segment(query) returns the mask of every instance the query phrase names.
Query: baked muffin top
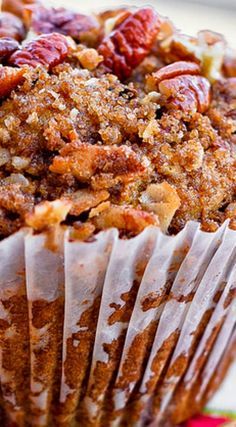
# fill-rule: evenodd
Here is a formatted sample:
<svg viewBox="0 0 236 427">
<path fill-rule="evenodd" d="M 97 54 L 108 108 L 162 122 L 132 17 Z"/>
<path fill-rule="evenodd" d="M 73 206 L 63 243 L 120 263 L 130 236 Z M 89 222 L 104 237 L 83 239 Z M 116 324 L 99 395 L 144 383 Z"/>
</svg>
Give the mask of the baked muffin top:
<svg viewBox="0 0 236 427">
<path fill-rule="evenodd" d="M 27 224 L 39 231 L 61 222 L 75 227 L 78 238 L 85 239 L 97 231 L 116 226 L 123 236 L 131 237 L 150 225 L 158 225 L 164 232 L 177 233 L 190 220 L 200 221 L 205 231 L 215 231 L 227 217 L 234 228 L 236 220 L 236 153 L 236 57 L 220 34 L 202 30 L 195 38 L 182 35 L 168 19 L 161 16 L 151 8 L 106 11 L 94 16 L 87 16 L 62 9 L 48 9 L 37 3 L 29 6 L 19 2 L 17 10 L 13 8 L 12 2 L 5 0 L 0 18 L 0 57 L 2 65 L 0 69 L 0 235 L 3 239 Z"/>
</svg>

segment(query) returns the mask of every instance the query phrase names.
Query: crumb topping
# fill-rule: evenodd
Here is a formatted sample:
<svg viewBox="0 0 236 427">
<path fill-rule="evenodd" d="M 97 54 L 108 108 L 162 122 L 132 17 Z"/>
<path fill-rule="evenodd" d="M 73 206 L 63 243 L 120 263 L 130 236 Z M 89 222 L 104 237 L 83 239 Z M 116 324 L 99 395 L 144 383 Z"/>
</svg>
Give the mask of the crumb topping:
<svg viewBox="0 0 236 427">
<path fill-rule="evenodd" d="M 0 54 L 2 65 L 0 69 L 1 87 L 0 126 L 0 235 L 2 239 L 25 225 L 30 225 L 39 230 L 59 222 L 77 226 L 77 234 L 87 238 L 88 234 L 110 227 L 116 227 L 127 237 L 137 234 L 149 225 L 158 225 L 164 232 L 177 233 L 190 220 L 200 221 L 205 231 L 214 231 L 227 218 L 235 221 L 236 167 L 236 68 L 227 75 L 228 48 L 222 36 L 209 32 L 202 32 L 194 39 L 180 34 L 169 21 L 147 8 L 136 11 L 121 10 L 105 13 L 88 19 L 83 15 L 67 14 L 68 22 L 59 22 L 62 12 L 40 10 L 24 14 L 27 31 L 37 30 L 37 36 L 22 48 L 16 49 L 8 59 Z M 132 28 L 137 19 L 139 24 L 133 47 L 131 38 L 127 38 L 127 28 Z M 114 59 L 119 53 L 119 62 L 111 64 L 105 56 L 107 47 L 113 51 Z M 152 32 L 142 40 L 141 27 Z M 60 41 L 60 49 L 49 40 Z M 43 33 L 48 33 L 41 49 Z M 45 16 L 50 20 L 51 26 L 46 26 Z M 142 56 L 138 56 L 139 46 L 142 46 Z M 122 45 L 126 52 L 122 58 Z M 21 58 L 15 63 L 14 58 Z"/>
</svg>

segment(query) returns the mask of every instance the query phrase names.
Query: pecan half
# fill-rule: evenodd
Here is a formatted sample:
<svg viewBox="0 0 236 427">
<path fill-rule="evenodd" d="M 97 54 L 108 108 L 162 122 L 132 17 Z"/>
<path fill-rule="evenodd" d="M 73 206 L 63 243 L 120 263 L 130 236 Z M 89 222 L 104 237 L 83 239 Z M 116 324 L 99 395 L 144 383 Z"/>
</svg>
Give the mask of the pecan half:
<svg viewBox="0 0 236 427">
<path fill-rule="evenodd" d="M 23 40 L 26 34 L 24 25 L 20 19 L 12 14 L 7 12 L 0 12 L 0 37 L 10 37 L 16 40 L 21 41 Z"/>
<path fill-rule="evenodd" d="M 100 146 L 96 145 L 71 143 L 64 146 L 60 152 L 60 156 L 54 157 L 52 165 L 50 166 L 50 170 L 55 173 L 62 174 L 71 174 L 80 181 L 85 182 L 89 181 L 96 174 L 102 173 L 105 174 L 112 174 L 115 176 L 126 176 L 131 173 L 135 173 L 137 174 L 144 171 L 144 167 L 142 164 L 141 160 L 138 156 L 131 148 L 124 146 Z"/>
<path fill-rule="evenodd" d="M 158 216 L 153 213 L 144 211 L 140 209 L 136 209 L 129 206 L 122 205 L 122 206 L 115 205 L 111 205 L 107 204 L 104 209 L 102 209 L 100 213 L 98 207 L 96 210 L 98 215 L 94 215 L 92 210 L 92 215 L 90 215 L 91 221 L 97 229 L 102 229 L 114 227 L 118 228 L 120 230 L 124 230 L 136 234 L 140 233 L 144 229 L 150 225 L 159 226 Z"/>
<path fill-rule="evenodd" d="M 158 45 L 158 54 L 163 58 L 165 62 L 170 63 L 181 60 L 196 62 L 201 65 L 202 74 L 212 82 L 221 78 L 221 70 L 226 48 L 226 42 L 224 38 L 221 34 L 205 30 L 198 33 L 197 37 L 189 37 L 177 32 L 171 37 Z"/>
<path fill-rule="evenodd" d="M 189 113 L 193 113 L 197 111 L 204 113 L 208 109 L 210 102 L 210 82 L 205 78 L 200 76 L 182 75 L 169 80 L 164 80 L 159 83 L 159 90 L 162 95 L 164 95 L 165 101 L 165 105 L 169 108 L 176 108 L 180 109 Z"/>
<path fill-rule="evenodd" d="M 21 67 L 24 65 L 28 65 L 32 67 L 36 67 L 40 64 L 50 70 L 51 68 L 60 63 L 62 63 L 67 56 L 69 52 L 70 48 L 69 42 L 65 36 L 57 33 L 50 33 L 52 34 L 39 36 L 39 37 L 30 41 L 26 44 L 22 50 L 19 50 L 12 54 L 8 61 L 10 65 Z"/>
<path fill-rule="evenodd" d="M 236 51 L 230 50 L 228 51 L 224 58 L 223 65 L 223 72 L 226 77 L 236 77 Z"/>
<path fill-rule="evenodd" d="M 27 5 L 31 5 L 37 2 L 37 0 L 2 0 L 2 11 L 10 12 L 11 13 L 21 18 L 22 18 L 25 7 L 27 7 Z"/>
<path fill-rule="evenodd" d="M 14 52 L 20 48 L 20 47 L 19 43 L 15 40 L 11 38 L 7 37 L 4 37 L 0 38 L 0 61 L 1 63 L 7 60 Z"/>
<path fill-rule="evenodd" d="M 147 76 L 146 83 L 147 81 L 147 86 L 149 90 L 154 90 L 156 89 L 158 85 L 162 80 L 169 79 L 182 75 L 187 75 L 185 74 L 194 75 L 199 75 L 201 70 L 199 65 L 193 62 L 182 61 L 178 61 L 171 64 L 161 68 L 157 71 Z"/>
<path fill-rule="evenodd" d="M 20 84 L 24 81 L 24 74 L 25 70 L 23 69 L 17 69 L 9 67 L 1 67 L 0 70 L 0 98 L 3 98 L 9 95 L 11 92 L 13 90 Z"/>
<path fill-rule="evenodd" d="M 178 61 L 190 61 L 200 63 L 200 58 L 198 52 L 198 45 L 197 47 L 198 42 L 196 37 L 190 37 L 180 33 L 176 30 L 170 36 L 165 39 L 161 40 L 158 46 L 158 55 L 163 59 L 165 63 L 172 63 Z"/>
<path fill-rule="evenodd" d="M 36 6 L 25 10 L 24 15 L 24 21 L 27 27 L 32 29 L 37 34 L 46 34 L 55 32 L 70 36 L 76 40 L 82 42 L 90 41 L 91 42 L 97 39 L 100 31 L 100 25 L 95 17 L 77 13 L 63 8 L 46 8 L 42 6 Z"/>
<path fill-rule="evenodd" d="M 153 45 L 159 30 L 161 23 L 158 14 L 151 8 L 142 8 L 127 18 L 108 36 L 104 39 L 98 48 L 99 53 L 105 58 L 103 63 L 107 70 L 107 71 L 115 73 L 121 80 L 128 78 L 131 74 L 134 68 L 136 68 L 149 53 Z"/>
</svg>

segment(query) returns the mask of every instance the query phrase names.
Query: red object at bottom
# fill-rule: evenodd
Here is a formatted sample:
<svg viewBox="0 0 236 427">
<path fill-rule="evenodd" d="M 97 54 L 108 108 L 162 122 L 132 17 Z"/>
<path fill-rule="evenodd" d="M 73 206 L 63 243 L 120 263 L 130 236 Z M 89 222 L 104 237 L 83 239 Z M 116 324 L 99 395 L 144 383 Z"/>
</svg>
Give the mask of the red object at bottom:
<svg viewBox="0 0 236 427">
<path fill-rule="evenodd" d="M 221 426 L 225 423 L 230 421 L 229 419 L 220 417 L 199 416 L 190 420 L 186 423 L 184 427 L 219 427 Z"/>
</svg>

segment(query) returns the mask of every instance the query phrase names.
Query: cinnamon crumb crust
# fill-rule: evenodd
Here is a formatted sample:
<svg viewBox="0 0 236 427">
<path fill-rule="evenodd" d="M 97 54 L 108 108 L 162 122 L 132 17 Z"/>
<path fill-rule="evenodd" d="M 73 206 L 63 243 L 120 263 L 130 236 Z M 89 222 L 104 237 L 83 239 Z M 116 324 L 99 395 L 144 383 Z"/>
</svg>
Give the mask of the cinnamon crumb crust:
<svg viewBox="0 0 236 427">
<path fill-rule="evenodd" d="M 236 212 L 235 192 L 236 174 L 235 160 L 236 104 L 236 78 L 227 76 L 224 70 L 224 61 L 217 67 L 218 77 L 193 53 L 191 59 L 187 54 L 190 42 L 197 50 L 200 37 L 193 40 L 180 35 L 169 22 L 165 22 L 165 36 L 159 35 L 140 64 L 134 68 L 130 77 L 122 82 L 105 67 L 100 47 L 105 31 L 109 31 L 108 24 L 114 26 L 115 12 L 97 15 L 96 40 L 90 41 L 95 28 L 90 29 L 83 38 L 83 45 L 76 37 L 66 59 L 49 71 L 44 67 L 24 66 L 24 81 L 2 100 L 0 108 L 0 237 L 4 238 L 26 225 L 40 224 L 38 232 L 58 221 L 75 226 L 78 238 L 85 239 L 95 232 L 111 227 L 118 227 L 122 236 L 131 237 L 150 225 L 158 225 L 165 232 L 178 233 L 190 219 L 199 221 L 205 231 L 215 231 L 223 221 L 229 217 L 234 227 Z M 171 103 L 166 91 L 176 75 L 179 60 L 186 59 L 197 65 L 182 67 L 177 73 L 199 73 L 204 77 L 188 75 L 188 89 L 177 102 L 173 91 Z M 204 112 L 194 104 L 195 100 L 189 82 L 197 82 L 199 78 L 204 78 L 211 85 L 209 105 Z M 59 201 L 70 204 L 61 217 L 36 210 L 39 203 Z M 204 38 L 207 52 L 218 43 L 223 48 L 222 38 L 208 31 Z M 161 68 L 160 76 L 168 76 L 168 86 L 158 86 L 155 74 Z M 125 22 L 130 12 L 116 11 L 120 21 Z M 163 67 L 170 63 L 173 67 L 170 75 Z M 169 40 L 171 32 L 172 40 L 167 49 L 163 41 Z M 215 55 L 214 51 L 211 58 L 214 66 Z M 33 18 L 26 26 L 34 25 Z M 185 107 L 180 109 L 182 101 Z"/>
</svg>

